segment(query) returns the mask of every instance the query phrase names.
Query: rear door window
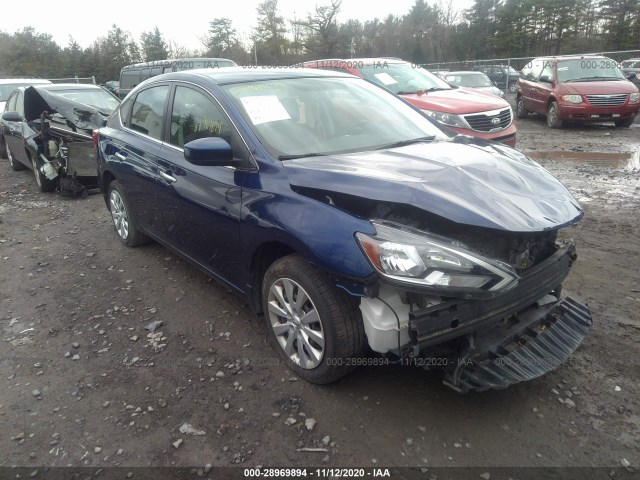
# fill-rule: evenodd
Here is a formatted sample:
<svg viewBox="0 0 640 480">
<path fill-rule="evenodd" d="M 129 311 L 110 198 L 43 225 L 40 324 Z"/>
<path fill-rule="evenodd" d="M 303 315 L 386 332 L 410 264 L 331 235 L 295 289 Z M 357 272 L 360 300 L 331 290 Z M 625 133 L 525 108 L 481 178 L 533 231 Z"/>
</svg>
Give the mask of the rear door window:
<svg viewBox="0 0 640 480">
<path fill-rule="evenodd" d="M 170 88 L 168 85 L 162 85 L 145 89 L 138 93 L 132 107 L 130 124 L 129 128 L 158 140 L 162 140 L 162 133 L 163 117 L 166 101 Z"/>
</svg>

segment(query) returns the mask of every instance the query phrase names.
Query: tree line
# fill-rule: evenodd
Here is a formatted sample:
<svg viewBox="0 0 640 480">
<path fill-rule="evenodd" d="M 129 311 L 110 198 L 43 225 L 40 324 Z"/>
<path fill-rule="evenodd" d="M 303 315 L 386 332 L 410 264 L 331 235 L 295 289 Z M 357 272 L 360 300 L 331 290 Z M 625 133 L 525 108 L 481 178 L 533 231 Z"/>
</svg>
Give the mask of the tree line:
<svg viewBox="0 0 640 480">
<path fill-rule="evenodd" d="M 49 78 L 94 76 L 100 82 L 119 78 L 120 67 L 138 62 L 186 57 L 225 57 L 244 65 L 290 65 L 301 61 L 325 58 L 344 58 L 386 56 L 399 57 L 415 63 L 427 63 L 510 57 L 523 57 L 640 48 L 640 0 L 476 0 L 468 10 L 455 10 L 451 0 L 417 0 L 407 13 L 363 22 L 355 19 L 338 22 L 342 0 L 331 0 L 309 12 L 301 19 L 286 19 L 280 13 L 277 0 L 264 0 L 258 5 L 256 13 L 257 26 L 252 30 L 249 43 L 241 41 L 236 28 L 229 18 L 211 18 L 208 32 L 204 32 L 202 48 L 194 51 L 166 38 L 157 27 L 135 39 L 130 34 L 114 24 L 105 35 L 97 38 L 89 47 L 83 48 L 71 37 L 67 46 L 59 46 L 50 35 L 28 27 L 14 33 L 0 32 L 0 76 L 36 76 Z"/>
</svg>

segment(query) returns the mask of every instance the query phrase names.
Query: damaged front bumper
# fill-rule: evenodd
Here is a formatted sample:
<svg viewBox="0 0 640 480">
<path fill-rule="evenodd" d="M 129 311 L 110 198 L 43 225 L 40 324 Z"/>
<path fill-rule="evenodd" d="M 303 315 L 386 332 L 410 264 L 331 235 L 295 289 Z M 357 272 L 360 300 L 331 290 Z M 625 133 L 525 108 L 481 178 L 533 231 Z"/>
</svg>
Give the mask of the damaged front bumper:
<svg viewBox="0 0 640 480">
<path fill-rule="evenodd" d="M 495 323 L 514 314 L 533 304 L 544 296 L 557 290 L 570 271 L 571 266 L 576 257 L 574 244 L 569 244 L 557 251 L 544 261 L 528 270 L 523 274 L 514 288 L 495 298 L 483 300 L 468 300 L 456 299 L 443 302 L 425 309 L 411 312 L 409 319 L 409 335 L 413 344 L 419 350 Z"/>
<path fill-rule="evenodd" d="M 366 332 L 371 348 L 381 353 L 392 352 L 404 359 L 409 358 L 441 356 L 447 358 L 446 362 L 432 364 L 445 365 L 445 383 L 460 392 L 500 389 L 521 381 L 530 380 L 554 369 L 567 360 L 586 335 L 592 323 L 591 315 L 587 306 L 572 298 L 560 299 L 561 284 L 567 276 L 576 257 L 574 245 L 570 244 L 560 248 L 547 259 L 522 274 L 517 285 L 503 294 L 494 298 L 481 300 L 453 299 L 431 303 L 427 308 L 417 309 L 409 302 L 403 302 L 398 290 L 380 290 L 386 294 L 375 299 L 362 300 L 361 307 Z M 378 319 L 394 318 L 386 324 Z"/>
<path fill-rule="evenodd" d="M 591 314 L 587 306 L 572 298 L 568 297 L 549 306 L 533 306 L 518 315 L 517 322 L 498 326 L 486 335 L 478 337 L 473 347 L 467 351 L 466 355 L 459 359 L 455 368 L 447 370 L 444 383 L 460 392 L 479 391 L 491 389 L 503 389 L 513 384 L 533 379 L 555 369 L 569 358 L 582 342 L 592 324 Z"/>
</svg>

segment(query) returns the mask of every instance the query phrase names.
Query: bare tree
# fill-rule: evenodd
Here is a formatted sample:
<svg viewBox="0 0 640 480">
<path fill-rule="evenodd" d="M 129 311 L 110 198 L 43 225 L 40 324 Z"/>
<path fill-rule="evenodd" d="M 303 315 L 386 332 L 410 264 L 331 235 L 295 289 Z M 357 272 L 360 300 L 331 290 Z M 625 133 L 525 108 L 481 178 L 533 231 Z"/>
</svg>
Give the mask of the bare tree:
<svg viewBox="0 0 640 480">
<path fill-rule="evenodd" d="M 339 41 L 338 32 L 337 16 L 340 10 L 341 4 L 341 0 L 331 0 L 330 5 L 316 6 L 313 14 L 309 14 L 306 20 L 298 23 L 305 28 L 307 34 L 304 43 L 305 48 L 317 57 L 323 58 L 335 56 L 337 54 Z"/>
</svg>

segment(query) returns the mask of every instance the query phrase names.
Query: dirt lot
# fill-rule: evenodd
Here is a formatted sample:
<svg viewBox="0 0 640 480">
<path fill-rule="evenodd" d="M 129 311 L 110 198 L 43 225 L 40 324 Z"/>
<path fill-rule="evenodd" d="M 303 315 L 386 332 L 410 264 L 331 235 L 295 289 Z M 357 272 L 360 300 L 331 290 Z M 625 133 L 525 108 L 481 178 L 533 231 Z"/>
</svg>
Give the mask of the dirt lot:
<svg viewBox="0 0 640 480">
<path fill-rule="evenodd" d="M 0 467 L 30 467 L 21 475 L 46 478 L 44 467 L 187 466 L 206 476 L 203 466 L 349 466 L 422 467 L 427 474 L 448 478 L 449 471 L 434 467 L 481 467 L 472 478 L 485 478 L 498 467 L 531 466 L 607 467 L 599 472 L 606 478 L 613 467 L 618 479 L 630 473 L 620 466 L 640 467 L 640 360 L 638 345 L 640 338 L 640 124 L 620 131 L 606 125 L 549 131 L 540 117 L 519 121 L 519 148 L 533 155 L 568 186 L 585 208 L 585 219 L 565 233 L 577 240 L 579 259 L 564 288 L 589 303 L 594 317 L 593 330 L 568 364 L 542 378 L 502 391 L 460 395 L 442 385 L 439 374 L 406 367 L 364 367 L 333 386 L 316 386 L 297 380 L 274 356 L 257 321 L 241 301 L 158 244 L 127 250 L 118 240 L 101 196 L 67 200 L 55 194 L 38 194 L 30 171 L 12 172 L 3 159 L 0 180 Z M 155 321 L 163 322 L 152 339 L 145 327 Z M 179 432 L 186 422 L 202 435 Z M 16 477 L 15 471 L 0 468 L 0 477 Z M 310 418 L 317 422 L 311 431 L 304 424 Z M 321 451 L 300 451 L 311 446 Z"/>
</svg>

